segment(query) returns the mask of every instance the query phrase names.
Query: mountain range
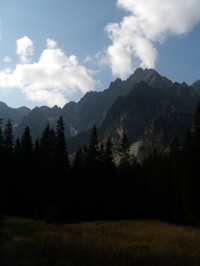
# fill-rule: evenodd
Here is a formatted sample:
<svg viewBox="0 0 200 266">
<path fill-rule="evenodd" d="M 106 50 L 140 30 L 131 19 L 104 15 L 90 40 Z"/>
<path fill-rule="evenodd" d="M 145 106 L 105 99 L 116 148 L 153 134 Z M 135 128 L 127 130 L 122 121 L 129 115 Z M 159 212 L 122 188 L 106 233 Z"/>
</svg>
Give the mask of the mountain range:
<svg viewBox="0 0 200 266">
<path fill-rule="evenodd" d="M 132 151 L 137 156 L 145 156 L 151 153 L 155 148 L 161 153 L 170 143 L 176 136 L 180 141 L 184 139 L 188 129 L 191 125 L 197 105 L 200 100 L 200 80 L 195 81 L 191 86 L 184 83 L 173 82 L 167 78 L 161 75 L 154 69 L 145 69 L 139 68 L 126 80 L 117 79 L 110 83 L 110 87 L 100 92 L 92 91 L 88 92 L 77 102 L 69 102 L 62 108 L 55 106 L 51 108 L 46 106 L 37 107 L 30 109 L 26 107 L 14 108 L 9 107 L 4 103 L 0 101 L 0 118 L 2 118 L 2 129 L 10 118 L 13 127 L 15 140 L 22 135 L 26 126 L 29 126 L 33 141 L 40 137 L 48 122 L 52 128 L 56 127 L 57 118 L 62 115 L 65 125 L 65 132 L 69 153 L 72 154 L 85 144 L 88 144 L 91 130 L 94 125 L 97 127 L 100 141 L 104 142 L 110 135 L 116 152 L 124 132 L 127 136 L 130 142 Z"/>
</svg>

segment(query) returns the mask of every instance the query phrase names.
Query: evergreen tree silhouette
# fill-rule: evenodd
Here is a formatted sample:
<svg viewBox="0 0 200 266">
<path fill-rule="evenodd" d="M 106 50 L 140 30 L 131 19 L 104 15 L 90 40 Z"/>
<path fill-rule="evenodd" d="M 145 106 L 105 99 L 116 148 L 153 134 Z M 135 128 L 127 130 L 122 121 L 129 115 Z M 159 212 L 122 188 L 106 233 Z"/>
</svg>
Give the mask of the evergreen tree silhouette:
<svg viewBox="0 0 200 266">
<path fill-rule="evenodd" d="M 24 215 L 30 216 L 33 215 L 34 203 L 34 199 L 36 191 L 35 190 L 36 185 L 35 182 L 35 178 L 33 164 L 33 147 L 31 134 L 30 129 L 28 126 L 26 126 L 19 142 L 19 140 L 16 141 L 16 145 L 14 150 L 15 160 L 17 159 L 18 160 L 14 162 L 18 162 L 18 163 L 14 165 L 18 172 L 19 177 L 18 184 L 17 184 L 19 196 L 18 197 L 20 209 L 20 212 Z M 15 157 L 18 156 L 18 158 Z"/>
<path fill-rule="evenodd" d="M 67 148 L 65 138 L 65 127 L 64 122 L 62 116 L 60 116 L 57 122 L 55 137 L 55 154 L 56 166 L 59 172 L 58 174 L 66 174 L 66 170 L 69 168 L 69 161 Z M 64 170 L 65 172 L 63 172 Z"/>
<path fill-rule="evenodd" d="M 12 211 L 12 208 L 13 198 L 15 198 L 14 174 L 13 159 L 14 138 L 13 131 L 13 127 L 10 119 L 9 118 L 3 130 L 2 139 L 2 157 L 1 159 L 2 167 L 1 169 L 2 173 L 7 173 L 2 176 L 3 187 L 4 187 L 3 191 L 2 196 L 4 200 L 4 206 L 8 211 Z M 10 196 L 13 195 L 13 197 Z"/>
<path fill-rule="evenodd" d="M 98 144 L 99 142 L 98 138 L 98 134 L 96 126 L 94 125 L 91 131 L 90 138 L 90 140 L 88 152 L 88 160 L 94 161 L 93 162 L 98 160 L 99 152 Z"/>
<path fill-rule="evenodd" d="M 25 160 L 30 160 L 30 161 L 32 160 L 33 150 L 33 146 L 32 139 L 30 131 L 30 128 L 27 126 L 25 129 L 23 135 L 22 133 L 21 142 L 21 147 L 24 159 Z"/>
<path fill-rule="evenodd" d="M 53 180 L 55 197 L 52 212 L 51 210 L 51 215 L 57 219 L 64 219 L 64 217 L 69 215 L 68 213 L 67 206 L 69 203 L 72 184 L 71 180 L 69 176 L 69 165 L 70 167 L 67 147 L 65 139 L 65 125 L 62 116 L 59 116 L 56 127 L 55 138 L 55 163 L 54 182 Z"/>
<path fill-rule="evenodd" d="M 54 185 L 55 179 L 55 133 L 53 129 L 51 129 L 49 124 L 48 122 L 45 128 L 39 141 L 40 153 L 39 151 L 40 163 L 38 171 L 40 183 L 39 182 L 38 201 L 38 210 L 39 216 L 42 216 L 42 218 L 46 218 L 52 207 L 54 203 L 55 199 L 55 183 Z"/>
<path fill-rule="evenodd" d="M 123 133 L 123 134 L 120 145 L 119 152 L 120 159 L 119 162 L 119 169 L 127 169 L 129 168 L 131 163 L 130 150 L 130 144 L 128 139 L 125 133 Z"/>
<path fill-rule="evenodd" d="M 199 225 L 200 223 L 200 179 L 199 177 L 200 167 L 199 163 L 200 159 L 200 103 L 198 103 L 197 106 L 194 118 L 193 123 L 187 135 L 186 141 L 185 141 L 183 149 L 183 174 L 181 182 L 182 188 L 183 199 L 184 207 L 188 221 Z"/>
<path fill-rule="evenodd" d="M 105 145 L 104 158 L 107 164 L 113 165 L 114 164 L 113 149 L 113 144 L 110 137 L 108 137 Z"/>
<path fill-rule="evenodd" d="M 76 171 L 77 174 L 80 174 L 82 170 L 84 165 L 85 159 L 84 153 L 82 148 L 79 148 L 75 155 L 75 157 L 73 161 L 73 170 Z"/>
<path fill-rule="evenodd" d="M 3 131 L 3 143 L 5 154 L 3 155 L 11 156 L 13 152 L 14 144 L 14 142 L 13 127 L 10 119 L 8 119 L 8 121 Z"/>
</svg>

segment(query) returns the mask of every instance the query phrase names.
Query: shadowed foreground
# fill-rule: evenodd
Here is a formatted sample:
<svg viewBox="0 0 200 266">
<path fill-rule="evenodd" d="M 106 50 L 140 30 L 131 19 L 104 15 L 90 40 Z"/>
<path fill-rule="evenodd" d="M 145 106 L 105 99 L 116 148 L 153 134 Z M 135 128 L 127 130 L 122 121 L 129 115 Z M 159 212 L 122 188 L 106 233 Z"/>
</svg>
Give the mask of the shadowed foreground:
<svg viewBox="0 0 200 266">
<path fill-rule="evenodd" d="M 80 265 L 103 266 L 152 265 L 200 265 L 200 230 L 189 227 L 172 225 L 156 221 L 121 221 L 95 222 L 58 225 L 15 218 L 4 218 L 1 228 L 1 261 L 0 265 L 5 266 L 21 265 L 26 266 L 45 266 L 49 265 L 60 266 L 73 266 Z"/>
</svg>

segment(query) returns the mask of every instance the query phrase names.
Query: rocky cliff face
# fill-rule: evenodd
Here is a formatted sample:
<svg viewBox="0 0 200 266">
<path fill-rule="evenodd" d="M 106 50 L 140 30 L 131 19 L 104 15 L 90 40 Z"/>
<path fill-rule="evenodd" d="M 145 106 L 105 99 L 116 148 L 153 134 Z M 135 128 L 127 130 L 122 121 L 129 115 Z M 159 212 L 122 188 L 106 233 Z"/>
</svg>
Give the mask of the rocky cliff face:
<svg viewBox="0 0 200 266">
<path fill-rule="evenodd" d="M 104 142 L 109 135 L 112 139 L 116 152 L 123 132 L 125 132 L 137 156 L 145 156 L 149 154 L 156 148 L 159 152 L 163 152 L 175 136 L 180 140 L 183 140 L 188 128 L 192 124 L 193 117 L 197 104 L 200 99 L 194 88 L 189 86 L 185 83 L 181 84 L 176 82 L 174 83 L 166 78 L 161 76 L 154 70 L 144 70 L 138 69 L 126 82 L 132 88 L 129 93 L 118 97 L 107 112 L 105 118 L 98 128 L 100 139 Z M 79 134 L 74 138 L 68 140 L 71 152 L 75 151 L 76 149 L 89 141 L 89 131 L 85 131 L 84 133 Z M 136 77 L 140 82 L 135 84 Z M 133 80 L 133 86 L 130 85 Z"/>
<path fill-rule="evenodd" d="M 0 119 L 2 119 L 2 129 L 8 121 L 8 119 L 11 119 L 12 125 L 15 127 L 17 127 L 21 122 L 24 116 L 27 116 L 31 111 L 32 110 L 26 107 L 14 108 L 9 107 L 6 103 L 0 102 Z"/>
<path fill-rule="evenodd" d="M 197 93 L 199 96 L 200 94 L 200 80 L 197 80 L 191 85 Z"/>
<path fill-rule="evenodd" d="M 185 84 L 173 83 L 170 85 L 160 87 L 150 87 L 146 82 L 141 82 L 135 86 L 133 90 L 126 97 L 119 97 L 109 110 L 105 119 L 99 129 L 102 138 L 105 139 L 108 135 L 112 136 L 113 141 L 117 147 L 120 141 L 122 133 L 125 132 L 131 143 L 134 143 L 140 141 L 139 153 L 144 153 L 145 150 L 148 154 L 155 147 L 163 150 L 175 136 L 182 140 L 192 122 L 194 112 L 195 112 L 198 101 L 200 99 L 192 87 L 190 87 Z"/>
<path fill-rule="evenodd" d="M 148 157 L 156 150 L 158 154 L 163 153 L 168 146 L 172 143 L 173 139 L 177 138 L 180 142 L 184 141 L 186 135 L 188 130 L 188 126 L 191 125 L 194 117 L 193 113 L 190 113 L 178 111 L 172 111 L 174 112 L 160 114 L 153 118 L 151 122 L 145 127 L 143 135 L 140 140 L 140 144 L 137 151 L 137 156 L 141 158 Z"/>
</svg>

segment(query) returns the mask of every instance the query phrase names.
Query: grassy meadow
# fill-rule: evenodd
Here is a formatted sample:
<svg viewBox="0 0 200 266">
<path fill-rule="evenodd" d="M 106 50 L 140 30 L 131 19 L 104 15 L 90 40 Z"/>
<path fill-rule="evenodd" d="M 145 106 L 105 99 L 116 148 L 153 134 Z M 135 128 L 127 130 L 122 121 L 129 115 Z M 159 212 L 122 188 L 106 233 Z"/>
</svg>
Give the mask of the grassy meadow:
<svg viewBox="0 0 200 266">
<path fill-rule="evenodd" d="M 0 265 L 7 266 L 17 265 L 24 266 L 114 266 L 145 265 L 149 266 L 164 265 L 180 265 L 195 266 L 200 265 L 200 230 L 190 227 L 173 225 L 157 221 L 108 221 L 86 222 L 74 224 L 67 224 L 59 225 L 24 219 L 11 217 L 4 217 L 1 224 L 0 250 L 1 260 Z"/>
</svg>

